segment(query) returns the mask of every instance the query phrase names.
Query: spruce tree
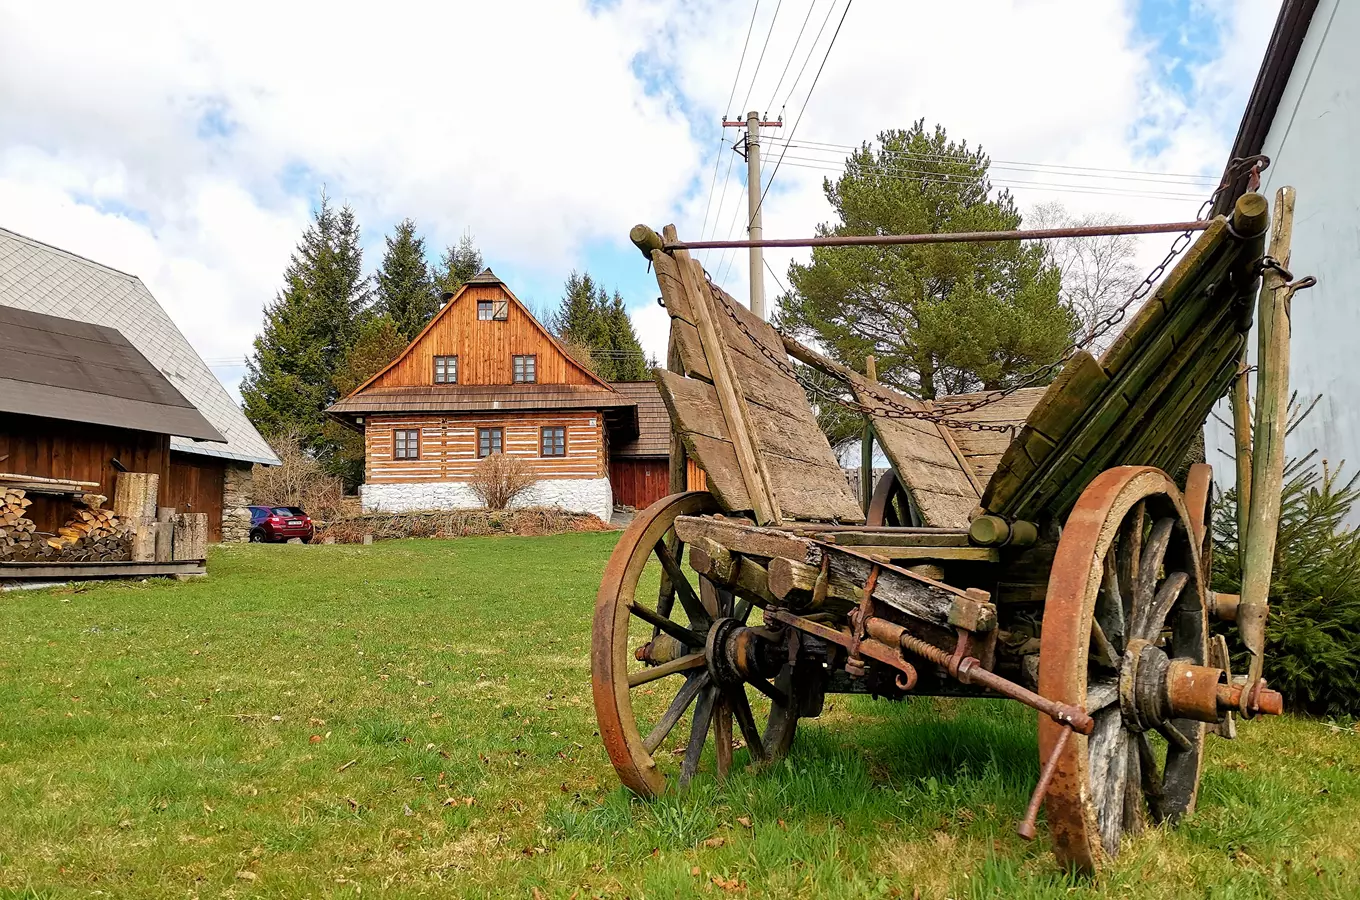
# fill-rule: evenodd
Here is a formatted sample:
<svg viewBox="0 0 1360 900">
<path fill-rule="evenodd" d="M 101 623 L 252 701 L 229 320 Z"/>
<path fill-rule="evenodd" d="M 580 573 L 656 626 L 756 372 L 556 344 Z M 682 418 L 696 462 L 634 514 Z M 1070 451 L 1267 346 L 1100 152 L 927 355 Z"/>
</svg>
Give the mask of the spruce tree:
<svg viewBox="0 0 1360 900">
<path fill-rule="evenodd" d="M 363 316 L 352 345 L 346 354 L 342 364 L 332 375 L 331 382 L 337 396 L 345 397 L 391 362 L 409 343 L 401 334 L 392 318 L 385 314 Z M 328 472 L 344 479 L 347 489 L 351 490 L 364 480 L 365 452 L 363 435 L 333 420 L 328 420 L 325 425 L 325 436 L 332 448 L 325 467 Z"/>
<path fill-rule="evenodd" d="M 633 381 L 646 380 L 651 376 L 645 355 L 627 312 L 621 295 L 616 290 L 605 310 L 605 319 L 612 365 L 611 381 Z"/>
<path fill-rule="evenodd" d="M 284 286 L 266 308 L 262 331 L 256 338 L 242 387 L 246 415 L 266 437 L 293 430 L 307 450 L 324 457 L 330 446 L 324 435 L 324 409 L 337 398 L 332 379 L 354 339 L 358 318 L 368 301 L 367 280 L 363 277 L 359 229 L 352 209 L 346 205 L 337 212 L 323 192 L 321 202 L 284 272 Z"/>
<path fill-rule="evenodd" d="M 394 234 L 386 238 L 386 249 L 382 263 L 375 276 L 375 309 L 379 314 L 388 318 L 395 327 L 398 334 L 408 342 L 420 332 L 438 310 L 439 303 L 425 255 L 424 240 L 416 234 L 416 224 L 408 218 L 397 225 Z"/>
<path fill-rule="evenodd" d="M 434 277 L 436 290 L 440 293 L 455 293 L 469 280 L 484 269 L 483 256 L 476 246 L 472 235 L 465 231 L 456 245 L 450 245 L 444 252 Z"/>
<path fill-rule="evenodd" d="M 549 325 L 554 334 L 579 358 L 600 377 L 608 381 L 644 380 L 649 376 L 645 356 L 629 318 L 621 295 L 616 291 L 612 297 L 587 274 L 579 274 L 573 270 L 566 281 L 561 302 Z"/>
</svg>

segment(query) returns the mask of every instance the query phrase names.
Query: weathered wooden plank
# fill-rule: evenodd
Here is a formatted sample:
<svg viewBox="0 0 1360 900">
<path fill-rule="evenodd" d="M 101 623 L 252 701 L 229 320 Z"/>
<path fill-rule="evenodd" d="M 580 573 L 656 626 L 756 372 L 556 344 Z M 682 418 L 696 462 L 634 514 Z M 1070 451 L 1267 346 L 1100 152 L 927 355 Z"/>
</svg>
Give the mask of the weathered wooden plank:
<svg viewBox="0 0 1360 900">
<path fill-rule="evenodd" d="M 692 543 L 706 537 L 732 552 L 768 559 L 780 557 L 801 561 L 812 565 L 820 565 L 822 557 L 821 547 L 813 541 L 776 529 L 757 526 L 745 520 L 698 516 L 680 516 L 675 521 L 676 534 L 686 543 Z"/>
<path fill-rule="evenodd" d="M 1175 306 L 1184 294 L 1182 287 L 1192 281 L 1200 281 L 1202 272 L 1212 263 L 1216 251 L 1226 245 L 1229 240 L 1226 219 L 1218 216 L 1189 248 L 1100 359 L 1101 365 L 1112 377 L 1120 372 L 1136 353 L 1150 332 L 1155 329 L 1170 307 Z"/>
<path fill-rule="evenodd" d="M 42 563 L 24 563 L 0 562 L 0 579 L 45 579 L 139 577 L 206 574 L 206 564 L 201 560 L 161 563 L 150 563 L 121 561 L 105 562 L 65 563 L 58 562 Z"/>
<path fill-rule="evenodd" d="M 753 442 L 746 402 L 729 361 L 728 353 L 718 329 L 713 299 L 709 294 L 701 267 L 684 250 L 674 253 L 687 298 L 695 315 L 704 354 L 708 360 L 723 417 L 727 424 L 728 435 L 736 454 L 740 473 L 758 522 L 777 522 L 781 517 L 779 506 L 770 489 L 763 466 Z"/>
<path fill-rule="evenodd" d="M 1026 420 L 1031 429 L 1046 437 L 1053 444 L 1060 442 L 1072 429 L 1110 382 L 1104 370 L 1090 353 L 1082 350 L 1072 356 L 1032 410 Z"/>
<path fill-rule="evenodd" d="M 765 457 L 768 467 L 770 482 L 786 516 L 793 519 L 808 519 L 860 523 L 864 522 L 864 515 L 839 467 L 830 468 L 803 460 L 777 456 L 767 453 Z"/>
</svg>

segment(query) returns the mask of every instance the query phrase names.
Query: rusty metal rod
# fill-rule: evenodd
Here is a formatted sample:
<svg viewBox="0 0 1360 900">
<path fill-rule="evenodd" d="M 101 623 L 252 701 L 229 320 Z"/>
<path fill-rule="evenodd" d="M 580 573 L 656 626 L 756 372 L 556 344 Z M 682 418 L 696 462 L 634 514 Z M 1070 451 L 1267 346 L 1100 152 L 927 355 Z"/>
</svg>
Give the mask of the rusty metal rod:
<svg viewBox="0 0 1360 900">
<path fill-rule="evenodd" d="M 1018 836 L 1027 841 L 1032 841 L 1036 835 L 1036 825 L 1039 809 L 1048 791 L 1060 757 L 1072 733 L 1071 728 L 1063 728 L 1060 733 L 1058 740 L 1044 765 L 1038 782 L 1033 792 L 1025 815 L 1017 830 Z"/>
<path fill-rule="evenodd" d="M 1009 698 L 1017 700 L 1035 709 L 1061 724 L 1087 735 L 1094 729 L 1094 721 L 1082 708 L 1050 700 L 982 667 L 979 660 L 973 657 L 965 658 L 954 667 L 952 654 L 904 631 L 899 638 L 903 650 L 917 655 L 946 668 L 950 674 L 964 684 L 976 684 Z"/>
<path fill-rule="evenodd" d="M 1208 219 L 1185 222 L 1158 223 L 1141 225 L 1110 225 L 998 231 L 887 235 L 840 235 L 800 238 L 749 240 L 720 240 L 664 242 L 661 247 L 664 251 L 769 247 L 822 247 L 877 246 L 992 242 L 1102 236 L 1154 234 L 1205 230 L 1210 223 Z"/>
</svg>

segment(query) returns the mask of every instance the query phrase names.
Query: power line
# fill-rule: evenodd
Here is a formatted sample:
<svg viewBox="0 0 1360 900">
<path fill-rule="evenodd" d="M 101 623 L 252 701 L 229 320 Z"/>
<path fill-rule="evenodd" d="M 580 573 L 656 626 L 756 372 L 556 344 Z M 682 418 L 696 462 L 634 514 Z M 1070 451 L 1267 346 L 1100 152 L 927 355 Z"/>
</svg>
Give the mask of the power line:
<svg viewBox="0 0 1360 900">
<path fill-rule="evenodd" d="M 790 131 L 788 141 L 792 141 L 817 85 L 852 4 L 854 0 L 848 0 L 836 29 L 832 35 L 823 58 L 798 114 Z M 778 173 L 786 151 L 781 151 L 781 155 L 774 168 L 757 204 L 757 211 L 763 206 L 763 202 Z"/>
<path fill-rule="evenodd" d="M 1177 173 L 1163 173 L 1147 170 L 1105 169 L 1094 167 L 1020 161 L 988 160 L 989 168 L 1037 172 L 1068 177 L 1076 177 L 1172 184 L 1183 186 L 1213 185 L 1218 180 L 1213 176 L 1199 176 Z M 775 140 L 771 142 L 788 148 L 796 148 L 815 153 L 842 155 L 844 150 L 857 152 L 863 148 L 840 145 L 829 145 L 816 142 L 791 142 Z M 943 154 L 920 153 L 912 151 L 898 151 L 881 148 L 877 151 L 879 155 L 919 162 L 959 162 L 958 158 Z M 841 149 L 829 149 L 834 146 Z"/>
<path fill-rule="evenodd" d="M 781 108 L 786 107 L 789 101 L 796 90 L 826 26 L 834 10 L 836 0 L 831 0 L 827 13 L 817 34 L 809 48 L 799 72 L 784 101 Z"/>
<path fill-rule="evenodd" d="M 744 114 L 752 93 L 771 37 L 782 5 L 782 0 L 778 0 L 770 25 L 753 73 L 747 94 L 743 100 L 742 109 L 738 109 L 738 114 Z"/>
<path fill-rule="evenodd" d="M 773 91 L 769 102 L 766 107 L 766 113 L 772 107 L 792 61 L 796 53 L 812 12 L 816 5 L 817 0 L 811 0 L 807 13 L 793 45 L 783 70 Z"/>
<path fill-rule="evenodd" d="M 733 100 L 749 42 L 753 29 L 760 2 L 760 0 L 756 0 L 748 27 L 748 32 L 745 39 L 737 70 L 734 74 L 733 82 L 726 105 L 730 107 Z M 718 152 L 715 158 L 715 166 L 705 211 L 705 217 L 701 236 L 707 228 L 708 214 L 716 182 L 717 173 L 722 157 L 722 147 L 725 142 L 723 133 L 720 128 L 720 139 Z M 728 176 L 732 167 L 729 162 Z M 726 180 L 725 178 L 724 191 L 726 187 Z"/>
<path fill-rule="evenodd" d="M 798 126 L 810 102 L 811 97 L 814 92 L 827 61 L 854 0 L 847 0 L 841 16 L 828 44 L 822 60 L 805 97 L 802 105 L 790 131 L 788 141 L 791 141 L 796 134 Z M 763 202 L 782 164 L 786 147 L 776 164 L 766 185 L 762 191 L 754 212 L 759 212 L 763 207 Z M 829 8 L 827 20 L 829 20 L 831 10 Z M 723 272 L 727 270 L 725 264 Z M 796 89 L 797 81 L 794 83 Z M 729 239 L 731 233 L 729 229 Z M 815 48 L 815 41 L 813 47 Z M 811 54 L 810 49 L 809 58 Z"/>
<path fill-rule="evenodd" d="M 779 286 L 783 294 L 789 294 L 790 292 L 770 265 L 767 259 L 763 261 L 766 268 Z"/>
<path fill-rule="evenodd" d="M 1068 193 L 1178 200 L 1202 200 L 1201 194 L 1162 191 L 1149 191 L 1092 185 L 1078 186 L 1059 183 L 1023 180 L 989 179 L 993 185 L 1004 187 L 1054 191 Z M 964 186 L 973 183 L 963 176 L 953 176 L 943 173 L 926 172 L 874 166 L 864 168 L 869 172 L 888 178 L 905 181 L 917 181 Z M 822 164 L 821 160 L 816 163 L 798 162 L 799 157 L 790 157 L 789 166 L 825 172 L 843 172 L 843 168 Z"/>
</svg>

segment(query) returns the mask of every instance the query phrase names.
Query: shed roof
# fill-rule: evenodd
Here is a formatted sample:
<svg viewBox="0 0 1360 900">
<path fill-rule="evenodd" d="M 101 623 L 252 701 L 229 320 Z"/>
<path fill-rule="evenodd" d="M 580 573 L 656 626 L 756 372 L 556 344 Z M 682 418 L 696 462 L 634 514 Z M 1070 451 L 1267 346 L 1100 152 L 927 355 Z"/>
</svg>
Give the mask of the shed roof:
<svg viewBox="0 0 1360 900">
<path fill-rule="evenodd" d="M 626 398 L 637 405 L 638 434 L 636 438 L 611 448 L 611 456 L 629 458 L 652 457 L 669 457 L 671 429 L 669 416 L 656 383 L 650 380 L 634 382 L 612 382 L 611 386 Z"/>
<path fill-rule="evenodd" d="M 18 309 L 0 306 L 0 329 L 6 336 L 5 365 L 0 374 L 0 412 L 4 412 L 102 425 L 208 441 L 225 442 L 224 436 L 116 329 Z"/>
<path fill-rule="evenodd" d="M 277 457 L 139 278 L 83 258 L 0 227 L 0 305 L 115 328 L 210 422 L 226 443 L 200 443 L 182 436 L 171 437 L 171 449 L 191 454 L 278 465 Z"/>
</svg>

